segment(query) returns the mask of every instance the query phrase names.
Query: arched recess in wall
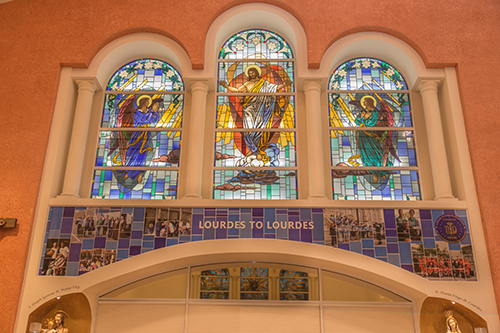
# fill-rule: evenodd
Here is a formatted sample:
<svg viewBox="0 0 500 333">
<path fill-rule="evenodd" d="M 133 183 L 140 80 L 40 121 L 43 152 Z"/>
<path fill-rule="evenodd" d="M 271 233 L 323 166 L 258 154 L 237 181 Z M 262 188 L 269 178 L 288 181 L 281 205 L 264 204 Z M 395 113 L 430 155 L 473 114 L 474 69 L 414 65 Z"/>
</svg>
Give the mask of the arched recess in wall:
<svg viewBox="0 0 500 333">
<path fill-rule="evenodd" d="M 30 313 L 28 320 L 28 326 L 25 332 L 40 332 L 47 328 L 56 330 L 58 324 L 65 328 L 72 327 L 71 332 L 80 333 L 87 333 L 91 332 L 92 315 L 90 305 L 88 300 L 84 293 L 79 292 L 77 293 L 71 293 L 60 296 L 50 295 L 54 298 L 39 306 Z M 66 291 L 60 289 L 56 294 Z M 70 290 L 72 288 L 66 288 Z"/>
<path fill-rule="evenodd" d="M 424 300 L 420 314 L 420 328 L 421 332 L 445 332 L 445 330 L 449 329 L 448 322 L 451 321 L 450 316 L 456 322 L 459 329 L 463 332 L 471 332 L 478 328 L 488 329 L 487 322 L 474 311 L 464 306 L 453 301 L 437 297 L 429 297 Z"/>
<path fill-rule="evenodd" d="M 133 60 L 144 58 L 161 60 L 171 65 L 182 74 L 187 70 L 188 74 L 191 70 L 191 66 L 188 56 L 182 47 L 172 40 L 166 37 L 149 33 L 137 33 L 119 38 L 106 45 L 94 58 L 88 69 L 73 69 L 71 72 L 71 78 L 78 84 L 85 81 L 93 82 L 96 87 L 95 94 L 93 98 L 91 115 L 89 121 L 89 128 L 87 136 L 84 159 L 85 161 L 79 183 L 79 196 L 85 198 L 91 197 L 88 184 L 92 184 L 92 163 L 87 163 L 94 159 L 96 141 L 98 135 L 97 130 L 99 125 L 102 109 L 102 102 L 104 98 L 103 90 L 111 76 L 118 68 Z M 63 193 L 67 182 L 74 182 L 78 181 L 66 175 L 63 187 Z M 72 148 L 70 146 L 70 154 L 75 153 Z"/>
<path fill-rule="evenodd" d="M 152 275 L 177 269 L 192 265 L 231 262 L 250 262 L 254 261 L 276 263 L 284 263 L 317 267 L 351 276 L 379 286 L 413 301 L 425 298 L 425 290 L 432 287 L 428 281 L 392 265 L 376 261 L 371 258 L 354 253 L 327 247 L 318 247 L 313 245 L 297 242 L 288 242 L 276 240 L 241 240 L 222 240 L 207 242 L 195 242 L 149 252 L 136 257 L 121 261 L 80 276 L 81 286 L 87 294 L 97 297 L 119 287 Z"/>
<path fill-rule="evenodd" d="M 289 332 L 335 332 L 335 324 L 342 323 L 346 326 L 352 326 L 352 318 L 362 314 L 371 318 L 361 326 L 365 327 L 379 326 L 378 333 L 381 325 L 396 327 L 403 322 L 407 331 L 411 331 L 416 317 L 412 316 L 415 307 L 407 301 L 398 297 L 394 301 L 381 301 L 378 295 L 373 300 L 355 299 L 354 292 L 345 299 L 336 302 L 331 299 L 331 294 L 323 292 L 323 303 L 316 298 L 299 301 L 283 300 L 279 301 L 226 299 L 199 299 L 196 295 L 196 270 L 191 269 L 190 296 L 186 295 L 187 266 L 198 268 L 206 263 L 220 267 L 230 266 L 239 262 L 243 265 L 256 265 L 256 267 L 284 267 L 283 261 L 314 265 L 333 267 L 312 253 L 302 246 L 294 253 L 289 252 L 292 247 L 285 246 L 280 254 L 267 252 L 269 241 L 264 247 L 248 241 L 243 247 L 235 242 L 223 241 L 205 248 L 207 254 L 190 257 L 184 254 L 191 252 L 192 246 L 186 246 L 183 253 L 169 253 L 170 262 L 161 263 L 162 268 L 171 273 L 172 279 L 162 281 L 162 277 L 169 274 L 154 273 L 148 268 L 141 268 L 135 272 L 119 276 L 109 276 L 109 280 L 86 290 L 87 294 L 98 294 L 96 300 L 96 331 L 106 331 L 114 327 L 139 331 L 161 327 L 168 327 L 173 332 L 184 332 L 186 323 L 188 332 L 205 332 L 234 331 L 239 327 L 246 326 L 242 331 L 247 332 L 258 330 L 265 331 L 287 327 Z M 153 282 L 152 290 L 137 293 L 133 292 L 123 294 L 116 298 L 107 294 L 121 283 L 125 289 L 137 287 L 136 280 L 140 286 L 144 286 L 138 274 L 151 276 L 148 282 Z M 326 271 L 321 271 L 326 285 L 336 288 L 350 288 Z M 423 295 L 416 291 L 386 283 L 387 287 L 401 291 L 415 298 Z M 319 330 L 319 311 L 322 306 L 329 315 L 323 318 L 328 329 Z M 236 253 L 219 253 L 221 243 L 234 248 Z M 144 322 L 140 320 L 148 313 L 154 320 Z M 259 247 L 259 253 L 253 251 L 247 252 L 253 246 Z M 256 316 L 260 319 L 255 323 L 247 318 Z M 231 289 L 238 288 L 238 284 L 231 283 Z M 116 317 L 117 313 L 125 314 L 125 318 Z M 391 316 L 398 317 L 394 321 L 386 319 Z M 341 269 L 341 265 L 336 265 L 335 270 Z M 178 271 L 171 268 L 180 265 Z M 242 248 L 242 253 L 235 248 Z M 359 275 L 359 271 L 354 274 Z M 396 284 L 400 283 L 392 280 Z"/>
<path fill-rule="evenodd" d="M 412 115 L 414 122 L 417 151 L 417 159 L 420 165 L 420 181 L 422 200 L 456 200 L 453 195 L 450 180 L 450 169 L 447 161 L 451 156 L 446 157 L 445 141 L 443 139 L 443 128 L 438 104 L 432 105 L 437 112 L 432 111 L 423 98 L 424 91 L 430 91 L 430 85 L 438 101 L 439 87 L 445 79 L 445 69 L 427 69 L 422 60 L 415 50 L 406 43 L 395 37 L 383 33 L 373 32 L 364 32 L 353 34 L 342 38 L 333 43 L 323 56 L 320 71 L 332 73 L 339 65 L 351 59 L 362 57 L 366 57 L 383 60 L 398 69 L 407 81 L 411 103 Z M 438 173 L 436 166 L 431 164 L 427 154 L 432 156 L 436 147 L 440 149 L 443 158 L 442 167 Z M 438 144 L 429 145 L 429 140 L 435 140 L 436 135 L 441 137 Z M 434 116 L 440 117 L 437 120 Z"/>
<path fill-rule="evenodd" d="M 207 32 L 205 47 L 205 70 L 209 73 L 213 73 L 217 81 L 221 59 L 219 59 L 221 48 L 226 41 L 236 34 L 250 29 L 260 29 L 274 33 L 284 39 L 292 51 L 294 58 L 288 61 L 294 62 L 293 74 L 296 79 L 307 61 L 307 46 L 304 29 L 294 16 L 281 8 L 265 4 L 245 4 L 228 9 L 215 19 Z M 212 194 L 212 184 L 206 180 L 215 178 L 211 171 L 208 167 L 204 172 L 204 198 Z M 210 103 L 208 107 L 207 120 L 217 119 L 216 111 L 217 107 Z M 226 198 L 232 197 L 231 192 L 215 190 L 213 194 L 217 198 L 221 197 Z M 296 119 L 298 131 L 304 122 L 304 114 L 297 114 Z M 303 184 L 302 188 L 307 188 L 307 178 L 298 176 L 298 182 Z M 213 141 L 213 133 L 210 128 L 207 128 L 206 140 Z M 303 156 L 305 151 L 305 144 L 299 141 L 297 145 L 302 148 Z M 299 192 L 299 196 L 293 198 L 304 198 L 307 192 Z M 214 155 L 213 151 L 205 150 L 205 156 Z M 226 92 L 221 90 L 220 85 L 214 88 L 218 93 Z M 235 197 L 239 198 L 239 193 L 244 191 L 238 191 Z M 213 165 L 219 167 L 218 160 Z M 220 80 L 229 80 L 221 77 Z M 221 183 L 216 180 L 216 184 Z M 225 197 L 224 193 L 229 193 Z M 273 198 L 278 197 L 274 194 Z"/>
<path fill-rule="evenodd" d="M 183 48 L 171 39 L 160 35 L 149 33 L 134 33 L 114 40 L 102 48 L 94 57 L 88 69 L 73 69 L 73 76 L 78 78 L 93 77 L 97 78 L 101 86 L 105 86 L 106 82 L 111 76 L 120 64 L 124 64 L 132 59 L 147 58 L 157 58 L 167 59 L 174 66 L 183 73 L 190 70 L 191 66 L 188 55 Z"/>
<path fill-rule="evenodd" d="M 240 31 L 257 28 L 273 31 L 286 39 L 291 46 L 295 53 L 295 57 L 298 66 L 296 71 L 299 71 L 306 68 L 307 56 L 307 44 L 305 32 L 299 21 L 290 13 L 280 8 L 266 4 L 257 4 L 250 4 L 240 5 L 227 10 L 214 20 L 207 32 L 207 36 L 205 44 L 205 68 L 210 73 L 216 74 L 216 62 L 220 48 L 226 39 Z"/>
<path fill-rule="evenodd" d="M 362 32 L 349 35 L 338 40 L 333 43 L 324 54 L 321 63 L 321 69 L 331 72 L 344 61 L 354 58 L 363 56 L 383 59 L 400 69 L 404 74 L 410 88 L 415 88 L 419 80 L 426 78 L 440 78 L 444 76 L 441 70 L 427 69 L 421 58 L 413 48 L 398 38 L 383 33 L 375 32 Z"/>
</svg>

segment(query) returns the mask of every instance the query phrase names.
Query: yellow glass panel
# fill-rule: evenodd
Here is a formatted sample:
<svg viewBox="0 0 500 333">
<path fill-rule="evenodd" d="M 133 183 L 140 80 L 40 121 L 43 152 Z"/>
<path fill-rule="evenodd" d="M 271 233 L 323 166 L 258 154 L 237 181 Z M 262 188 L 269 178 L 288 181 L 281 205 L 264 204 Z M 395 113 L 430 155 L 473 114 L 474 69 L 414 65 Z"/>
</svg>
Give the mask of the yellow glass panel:
<svg viewBox="0 0 500 333">
<path fill-rule="evenodd" d="M 323 301 L 363 302 L 410 302 L 410 301 L 385 289 L 363 281 L 340 274 L 326 271 L 322 271 L 322 285 Z"/>
<path fill-rule="evenodd" d="M 143 279 L 117 289 L 101 297 L 103 299 L 128 299 L 132 298 L 137 299 L 185 299 L 187 294 L 187 269 L 183 269 L 175 271 L 161 274 L 151 277 Z"/>
</svg>

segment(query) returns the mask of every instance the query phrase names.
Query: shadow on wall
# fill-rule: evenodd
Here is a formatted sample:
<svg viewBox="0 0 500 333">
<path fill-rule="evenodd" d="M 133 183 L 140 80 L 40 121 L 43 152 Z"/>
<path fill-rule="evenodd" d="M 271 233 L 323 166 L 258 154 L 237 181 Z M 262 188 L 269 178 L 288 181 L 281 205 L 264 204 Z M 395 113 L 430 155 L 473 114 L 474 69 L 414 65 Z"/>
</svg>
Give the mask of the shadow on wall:
<svg viewBox="0 0 500 333">
<path fill-rule="evenodd" d="M 474 312 L 463 306 L 457 303 L 453 304 L 451 300 L 433 297 L 429 297 L 423 302 L 420 318 L 420 328 L 421 332 L 430 333 L 458 332 L 465 333 L 474 333 L 474 328 L 487 328 L 487 324 L 486 321 Z M 457 327 L 460 331 L 456 330 Z"/>
<path fill-rule="evenodd" d="M 91 309 L 87 297 L 82 293 L 74 293 L 54 298 L 43 304 L 36 309 L 29 315 L 26 332 L 42 332 L 54 330 L 63 333 L 90 333 L 91 329 Z"/>
</svg>

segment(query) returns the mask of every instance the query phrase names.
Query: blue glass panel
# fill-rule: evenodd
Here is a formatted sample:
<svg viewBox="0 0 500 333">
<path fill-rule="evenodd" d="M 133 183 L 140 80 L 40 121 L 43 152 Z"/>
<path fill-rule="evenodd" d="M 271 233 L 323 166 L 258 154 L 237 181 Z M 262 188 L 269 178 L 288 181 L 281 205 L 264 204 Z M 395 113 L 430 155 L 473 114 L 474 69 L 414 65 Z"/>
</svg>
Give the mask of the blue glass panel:
<svg viewBox="0 0 500 333">
<path fill-rule="evenodd" d="M 399 71 L 389 64 L 381 60 L 372 58 L 357 58 L 348 61 L 342 64 L 335 70 L 330 78 L 328 86 L 328 90 L 363 90 L 367 89 L 374 90 L 408 90 L 405 80 Z"/>
<path fill-rule="evenodd" d="M 169 64 L 160 60 L 154 59 L 141 59 L 130 62 L 122 67 L 110 78 L 106 91 L 132 91 L 137 90 L 146 91 L 150 90 L 167 91 L 180 91 L 184 90 L 184 86 L 182 78 L 176 69 Z"/>
<path fill-rule="evenodd" d="M 99 192 L 93 191 L 92 198 L 135 199 L 175 199 L 177 196 L 177 188 L 178 170 L 116 170 L 112 171 L 108 170 L 95 170 L 94 175 L 94 189 L 99 188 Z M 100 177 L 108 172 L 112 172 L 112 180 L 105 180 Z M 169 184 L 168 189 L 164 186 L 159 187 L 155 186 L 157 180 L 161 180 L 163 184 Z M 145 187 L 148 182 L 152 186 Z"/>
<path fill-rule="evenodd" d="M 297 199 L 297 179 L 296 172 L 291 170 L 279 170 L 275 171 L 269 170 L 215 170 L 214 175 L 214 199 Z"/>
<path fill-rule="evenodd" d="M 347 200 L 421 200 L 419 183 L 417 171 L 401 170 L 358 170 L 354 168 L 351 170 L 332 170 L 332 183 L 334 199 Z M 412 180 L 410 172 L 415 172 L 416 180 Z"/>
<path fill-rule="evenodd" d="M 219 53 L 219 59 L 241 59 L 254 58 L 277 59 L 282 59 L 293 58 L 293 53 L 287 42 L 280 36 L 270 31 L 261 29 L 250 29 L 238 33 L 229 38 L 222 47 Z"/>
</svg>

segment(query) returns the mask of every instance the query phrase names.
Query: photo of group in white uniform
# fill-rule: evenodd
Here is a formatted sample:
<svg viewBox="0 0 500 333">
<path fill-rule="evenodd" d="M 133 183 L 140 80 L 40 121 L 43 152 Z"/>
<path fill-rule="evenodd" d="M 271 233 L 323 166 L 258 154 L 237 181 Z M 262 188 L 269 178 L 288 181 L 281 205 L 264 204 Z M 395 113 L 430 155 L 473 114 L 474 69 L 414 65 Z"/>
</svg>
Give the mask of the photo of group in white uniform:
<svg viewBox="0 0 500 333">
<path fill-rule="evenodd" d="M 117 240 L 120 238 L 130 238 L 132 221 L 132 214 L 127 214 L 123 213 L 119 210 L 114 211 L 106 210 L 106 211 L 94 208 L 90 208 L 86 210 L 76 210 L 75 215 L 72 236 L 74 242 L 81 242 L 84 238 L 105 237 L 109 239 Z"/>
<path fill-rule="evenodd" d="M 180 236 L 190 236 L 192 227 L 191 223 L 192 213 L 192 209 L 170 208 L 146 208 L 144 228 L 144 235 L 152 235 L 159 237 L 176 238 Z"/>
<path fill-rule="evenodd" d="M 360 241 L 363 239 L 374 239 L 374 245 L 386 245 L 385 228 L 383 217 L 383 211 L 380 209 L 325 209 L 324 216 L 325 238 L 325 244 L 336 247 L 340 243 L 348 243 L 352 241 Z"/>
</svg>

